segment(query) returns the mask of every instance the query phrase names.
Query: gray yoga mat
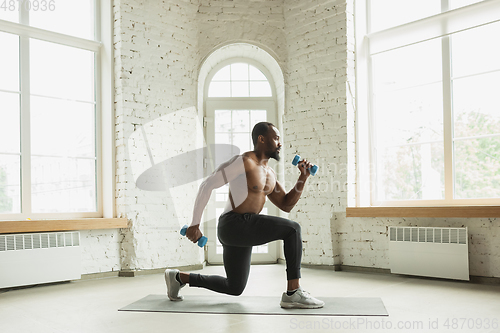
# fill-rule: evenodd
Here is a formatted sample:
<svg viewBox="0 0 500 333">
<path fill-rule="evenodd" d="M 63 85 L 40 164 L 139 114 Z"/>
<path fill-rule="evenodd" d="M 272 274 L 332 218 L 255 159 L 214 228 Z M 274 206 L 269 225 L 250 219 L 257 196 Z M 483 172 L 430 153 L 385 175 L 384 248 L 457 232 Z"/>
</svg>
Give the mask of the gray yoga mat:
<svg viewBox="0 0 500 333">
<path fill-rule="evenodd" d="M 196 296 L 190 295 L 185 297 L 183 301 L 177 302 L 170 301 L 166 295 L 150 295 L 118 310 L 120 311 L 163 312 L 188 313 L 223 314 L 243 314 L 266 315 L 303 315 L 334 316 L 388 316 L 385 306 L 380 298 L 344 297 L 317 297 L 325 302 L 325 307 L 317 309 L 284 309 L 280 307 L 280 297 L 255 297 L 245 296 L 233 297 L 225 295 L 201 296 Z"/>
</svg>

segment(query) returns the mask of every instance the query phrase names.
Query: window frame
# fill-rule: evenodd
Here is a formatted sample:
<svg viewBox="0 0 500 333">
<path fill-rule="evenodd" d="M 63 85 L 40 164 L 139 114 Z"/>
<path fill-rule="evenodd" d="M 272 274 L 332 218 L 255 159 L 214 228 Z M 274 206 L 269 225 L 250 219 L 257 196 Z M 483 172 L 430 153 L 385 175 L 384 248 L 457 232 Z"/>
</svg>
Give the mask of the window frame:
<svg viewBox="0 0 500 333">
<path fill-rule="evenodd" d="M 239 99 L 243 100 L 246 99 L 257 100 L 261 100 L 276 101 L 276 88 L 271 73 L 262 65 L 258 62 L 252 59 L 241 57 L 233 57 L 220 62 L 212 68 L 206 78 L 204 88 L 204 98 L 205 104 L 207 101 L 224 100 L 229 100 L 227 99 L 235 100 Z M 271 88 L 272 95 L 268 97 L 208 97 L 209 88 L 213 78 L 221 69 L 235 63 L 246 63 L 253 66 L 262 72 L 266 78 Z"/>
<path fill-rule="evenodd" d="M 20 14 L 20 23 L 0 20 L 0 31 L 19 36 L 20 77 L 21 149 L 22 160 L 21 165 L 21 213 L 0 214 L 0 221 L 49 220 L 68 220 L 68 224 L 77 219 L 107 219 L 116 217 L 114 194 L 115 163 L 114 158 L 115 153 L 114 134 L 114 91 L 113 68 L 113 9 L 111 0 L 94 0 L 94 41 L 28 26 L 27 14 L 23 8 Z M 30 179 L 31 166 L 29 110 L 30 95 L 29 88 L 29 74 L 26 70 L 29 66 L 29 43 L 32 38 L 90 51 L 94 53 L 95 103 L 95 132 L 96 166 L 96 211 L 92 212 L 60 213 L 31 213 L 31 184 L 23 180 Z M 98 229 L 98 224 L 93 225 Z"/>
<path fill-rule="evenodd" d="M 451 58 L 449 36 L 454 33 L 474 28 L 482 25 L 499 21 L 500 7 L 500 1 L 494 0 L 476 3 L 450 10 L 446 10 L 447 0 L 442 1 L 442 13 L 418 20 L 375 32 L 368 32 L 370 0 L 356 0 L 355 5 L 356 68 L 356 97 L 355 101 L 356 115 L 356 195 L 355 206 L 348 208 L 348 216 L 382 216 L 378 214 L 388 214 L 386 210 L 374 209 L 370 211 L 369 207 L 415 207 L 413 214 L 417 216 L 436 216 L 435 209 L 430 213 L 427 207 L 437 208 L 460 207 L 464 209 L 481 206 L 494 207 L 500 206 L 500 198 L 484 199 L 453 199 L 453 162 L 452 111 L 451 107 L 452 103 L 451 86 L 452 79 L 450 62 Z M 435 38 L 442 38 L 443 88 L 444 122 L 445 198 L 440 200 L 421 200 L 375 201 L 376 181 L 374 133 L 374 115 L 372 109 L 373 78 L 371 68 L 371 56 L 383 52 Z M 500 210 L 490 209 L 488 212 L 489 216 L 499 216 Z M 425 30 L 417 39 L 411 32 L 419 29 Z M 401 210 L 396 209 L 394 213 L 400 216 L 408 216 Z M 487 12 L 482 22 L 479 14 Z M 363 211 L 356 212 L 356 207 L 363 207 Z M 464 25 L 463 17 L 468 18 L 468 23 Z M 405 42 L 405 34 L 410 36 Z M 451 215 L 448 210 L 444 215 Z"/>
</svg>

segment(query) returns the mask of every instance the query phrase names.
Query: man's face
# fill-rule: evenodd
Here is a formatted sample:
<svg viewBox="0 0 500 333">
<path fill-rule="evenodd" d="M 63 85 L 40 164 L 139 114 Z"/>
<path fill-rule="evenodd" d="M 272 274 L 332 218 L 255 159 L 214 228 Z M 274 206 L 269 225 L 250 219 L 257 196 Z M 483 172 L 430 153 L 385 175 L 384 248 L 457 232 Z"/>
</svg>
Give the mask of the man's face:
<svg viewBox="0 0 500 333">
<path fill-rule="evenodd" d="M 271 127 L 269 131 L 267 136 L 267 140 L 266 155 L 270 158 L 272 158 L 279 162 L 280 157 L 279 153 L 282 145 L 281 146 L 280 139 L 280 134 L 277 128 L 273 127 Z"/>
</svg>

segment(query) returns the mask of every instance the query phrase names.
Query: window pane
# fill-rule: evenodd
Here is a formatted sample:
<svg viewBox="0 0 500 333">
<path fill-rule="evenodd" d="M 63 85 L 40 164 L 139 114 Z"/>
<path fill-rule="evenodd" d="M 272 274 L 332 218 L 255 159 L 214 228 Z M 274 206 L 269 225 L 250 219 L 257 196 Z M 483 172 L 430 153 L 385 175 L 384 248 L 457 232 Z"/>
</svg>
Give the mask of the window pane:
<svg viewBox="0 0 500 333">
<path fill-rule="evenodd" d="M 485 72 L 500 69 L 500 41 L 498 37 L 500 34 L 500 22 L 493 23 L 451 35 L 452 65 L 452 72 L 454 77 L 457 77 Z"/>
<path fill-rule="evenodd" d="M 249 111 L 247 110 L 235 110 L 233 111 L 232 112 L 232 127 L 233 131 L 238 132 L 250 132 L 249 122 L 250 120 L 249 115 Z"/>
<path fill-rule="evenodd" d="M 211 82 L 209 87 L 208 96 L 209 97 L 231 97 L 231 89 L 230 82 Z"/>
<path fill-rule="evenodd" d="M 267 121 L 267 114 L 266 110 L 251 110 L 250 113 L 250 130 L 252 130 L 256 123 Z"/>
<path fill-rule="evenodd" d="M 235 81 L 231 82 L 231 97 L 249 97 L 249 83 L 248 81 L 242 82 L 233 82 Z"/>
<path fill-rule="evenodd" d="M 0 3 L 1 6 L 7 6 L 5 7 L 1 7 L 0 10 L 0 20 L 4 20 L 12 22 L 19 23 L 19 7 L 18 7 L 20 2 L 16 1 L 12 1 L 12 2 L 8 1 L 4 2 L 3 0 Z"/>
<path fill-rule="evenodd" d="M 393 147 L 388 147 L 380 151 L 377 162 L 377 199 L 381 201 L 392 200 L 419 200 L 444 199 L 444 152 L 442 143 L 436 143 L 434 144 L 413 145 Z"/>
<path fill-rule="evenodd" d="M 231 79 L 232 81 L 237 80 L 241 81 L 248 80 L 249 78 L 249 65 L 245 63 L 233 63 L 235 64 L 231 64 Z"/>
<path fill-rule="evenodd" d="M 15 35 L 6 33 L 0 32 L 0 43 L 1 47 L 0 58 L 0 90 L 19 91 L 19 37 Z M 2 12 L 1 8 L 0 12 Z"/>
<path fill-rule="evenodd" d="M 242 153 L 246 152 L 250 150 L 250 141 L 251 139 L 249 134 L 247 133 L 235 133 L 233 136 L 233 145 L 234 145 L 239 148 L 240 152 Z"/>
<path fill-rule="evenodd" d="M 454 142 L 455 189 L 455 197 L 459 199 L 478 198 L 487 198 L 500 197 L 500 136 L 495 137 L 480 138 L 469 140 L 462 140 Z"/>
<path fill-rule="evenodd" d="M 78 102 L 74 102 L 42 97 L 31 97 L 31 151 L 33 155 L 51 155 L 60 156 L 95 157 L 95 109 L 94 104 Z"/>
<path fill-rule="evenodd" d="M 245 63 L 236 63 L 225 67 L 218 71 L 214 76 L 209 87 L 208 97 L 272 97 L 272 92 L 271 87 L 264 74 L 256 68 Z"/>
<path fill-rule="evenodd" d="M 231 132 L 225 133 L 215 133 L 216 144 L 224 144 L 233 145 L 230 147 L 231 151 L 224 151 L 220 150 L 215 153 L 215 167 L 217 167 L 221 164 L 225 162 L 229 159 L 228 156 L 231 157 L 242 153 L 241 148 L 236 144 L 239 142 L 235 142 L 235 134 Z M 220 155 L 216 154 L 220 151 Z M 225 149 L 227 147 L 222 147 Z"/>
<path fill-rule="evenodd" d="M 442 83 L 437 83 L 422 86 L 404 89 L 393 92 L 386 92 L 375 97 L 375 117 L 374 121 L 376 130 L 377 146 L 397 145 L 438 141 L 443 141 Z"/>
<path fill-rule="evenodd" d="M 212 153 L 214 156 L 214 168 L 216 168 L 220 165 L 228 160 L 228 155 L 233 157 L 232 147 L 229 152 L 227 146 L 216 146 L 216 149 Z M 226 132 L 224 133 L 215 133 L 215 145 L 221 145 L 223 144 L 228 145 L 232 144 L 232 132 Z"/>
<path fill-rule="evenodd" d="M 377 31 L 403 24 L 437 14 L 441 12 L 441 1 L 437 0 L 401 1 L 403 0 L 370 0 L 371 32 Z"/>
<path fill-rule="evenodd" d="M 20 97 L 18 93 L 6 93 L 0 92 L 0 121 L 2 128 L 0 131 L 0 153 L 20 153 L 20 103 L 19 101 Z"/>
<path fill-rule="evenodd" d="M 230 81 L 230 65 L 228 65 L 217 72 L 212 79 L 212 81 Z"/>
<path fill-rule="evenodd" d="M 232 144 L 232 134 L 231 132 L 228 132 L 224 133 L 215 133 L 215 144 Z"/>
<path fill-rule="evenodd" d="M 20 156 L 6 155 L 0 154 L 0 213 L 4 214 L 7 213 L 21 213 L 21 200 L 20 177 Z"/>
<path fill-rule="evenodd" d="M 252 247 L 252 253 L 268 253 L 268 244 L 263 245 L 257 246 Z M 266 214 L 264 213 L 262 212 L 262 214 Z"/>
<path fill-rule="evenodd" d="M 253 66 L 249 65 L 249 79 L 252 81 L 267 81 L 267 79 L 266 77 L 260 70 Z"/>
<path fill-rule="evenodd" d="M 30 24 L 31 26 L 61 33 L 87 39 L 94 39 L 94 0 L 75 0 L 53 1 L 47 0 L 47 5 L 42 1 L 30 1 L 31 8 L 30 13 Z"/>
<path fill-rule="evenodd" d="M 437 39 L 428 41 L 386 52 L 372 56 L 374 89 L 376 93 L 382 90 L 393 91 L 399 89 L 442 81 L 441 39 Z"/>
<path fill-rule="evenodd" d="M 229 192 L 229 186 L 223 186 L 221 187 L 220 187 L 216 189 L 215 188 L 216 193 L 221 194 L 228 194 Z"/>
<path fill-rule="evenodd" d="M 216 191 L 216 201 L 225 202 L 228 200 L 228 194 L 222 193 L 217 193 Z"/>
<path fill-rule="evenodd" d="M 40 157 L 32 156 L 32 209 L 34 213 L 54 213 L 77 212 L 92 212 L 96 211 L 96 172 L 95 167 L 96 163 L 95 159 L 62 158 L 56 157 Z"/>
<path fill-rule="evenodd" d="M 500 134 L 500 72 L 494 72 L 488 74 L 480 75 L 454 80 L 453 85 L 454 138 L 494 134 Z"/>
<path fill-rule="evenodd" d="M 31 81 L 31 94 L 55 97 L 67 99 L 94 102 L 94 53 L 90 51 L 75 48 L 38 40 L 31 39 L 30 47 L 31 53 L 30 61 Z"/>
<path fill-rule="evenodd" d="M 272 95 L 271 87 L 267 81 L 263 82 L 258 81 L 252 82 L 251 80 L 250 85 L 250 97 L 271 97 Z"/>
<path fill-rule="evenodd" d="M 215 188 L 216 196 L 216 201 L 220 201 L 225 202 L 228 200 L 229 187 L 227 184 L 223 186 L 216 189 Z"/>
<path fill-rule="evenodd" d="M 250 150 L 250 141 L 251 139 L 249 133 L 237 133 L 233 134 L 233 145 L 234 145 L 239 148 L 239 149 L 241 153 L 246 152 Z"/>
<path fill-rule="evenodd" d="M 376 144 L 380 152 L 387 146 L 404 145 L 409 143 L 442 142 L 443 136 L 442 88 L 441 77 L 441 45 L 440 40 L 432 40 L 373 56 L 373 64 L 374 82 L 373 87 L 374 123 L 376 131 Z"/>
<path fill-rule="evenodd" d="M 232 127 L 231 114 L 231 110 L 215 110 L 215 132 L 223 132 L 230 131 Z"/>
</svg>

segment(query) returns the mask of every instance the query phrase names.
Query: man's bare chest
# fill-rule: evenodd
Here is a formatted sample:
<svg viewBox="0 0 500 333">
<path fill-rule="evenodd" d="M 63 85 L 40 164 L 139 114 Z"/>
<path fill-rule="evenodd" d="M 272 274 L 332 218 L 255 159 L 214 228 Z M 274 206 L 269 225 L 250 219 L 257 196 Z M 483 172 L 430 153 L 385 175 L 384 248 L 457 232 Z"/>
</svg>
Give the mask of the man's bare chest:
<svg viewBox="0 0 500 333">
<path fill-rule="evenodd" d="M 250 172 L 247 173 L 247 177 L 248 187 L 250 191 L 255 192 L 263 192 L 267 195 L 273 191 L 276 184 L 276 179 L 275 174 L 272 169 L 264 167 L 259 166 Z"/>
</svg>

